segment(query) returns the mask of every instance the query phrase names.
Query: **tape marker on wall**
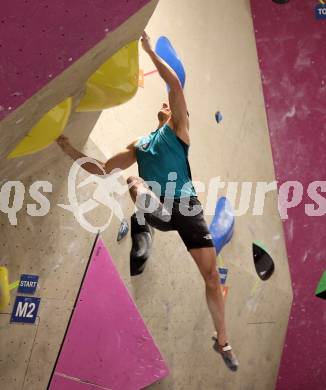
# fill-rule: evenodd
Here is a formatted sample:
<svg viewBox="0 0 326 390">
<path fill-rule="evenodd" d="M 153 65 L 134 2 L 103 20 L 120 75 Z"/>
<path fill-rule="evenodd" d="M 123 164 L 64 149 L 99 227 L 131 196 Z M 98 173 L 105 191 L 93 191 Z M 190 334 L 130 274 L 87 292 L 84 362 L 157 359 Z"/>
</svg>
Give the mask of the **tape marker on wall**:
<svg viewBox="0 0 326 390">
<path fill-rule="evenodd" d="M 222 256 L 220 254 L 216 257 L 219 259 L 219 266 L 222 268 L 224 268 L 224 262 Z"/>
<path fill-rule="evenodd" d="M 19 284 L 19 280 L 16 280 L 16 281 L 10 284 L 9 285 L 9 289 L 10 291 L 15 289 L 18 288 Z"/>
</svg>

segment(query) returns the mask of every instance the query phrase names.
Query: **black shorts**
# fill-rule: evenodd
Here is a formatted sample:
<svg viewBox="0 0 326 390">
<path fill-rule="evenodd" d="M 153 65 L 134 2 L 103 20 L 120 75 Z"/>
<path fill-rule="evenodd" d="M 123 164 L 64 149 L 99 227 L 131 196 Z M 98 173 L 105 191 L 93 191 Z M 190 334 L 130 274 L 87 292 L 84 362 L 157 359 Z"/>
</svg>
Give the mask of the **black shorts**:
<svg viewBox="0 0 326 390">
<path fill-rule="evenodd" d="M 171 199 L 167 199 L 161 198 L 161 202 L 169 212 L 169 220 L 162 218 L 156 214 L 146 213 L 144 215 L 146 222 L 156 229 L 163 231 L 178 231 L 178 232 L 188 251 L 192 249 L 208 247 L 214 247 L 214 244 L 206 222 L 204 218 L 202 206 L 197 197 L 189 197 L 191 198 Z"/>
</svg>

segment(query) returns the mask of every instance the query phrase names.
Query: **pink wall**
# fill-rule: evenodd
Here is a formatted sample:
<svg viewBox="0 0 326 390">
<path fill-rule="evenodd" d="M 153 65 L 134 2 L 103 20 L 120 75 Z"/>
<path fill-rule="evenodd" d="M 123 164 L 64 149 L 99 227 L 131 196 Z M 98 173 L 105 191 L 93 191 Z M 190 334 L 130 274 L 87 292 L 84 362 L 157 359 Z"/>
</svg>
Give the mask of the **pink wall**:
<svg viewBox="0 0 326 390">
<path fill-rule="evenodd" d="M 85 390 L 91 390 L 91 385 L 97 388 L 113 390 L 134 390 L 143 388 L 167 376 L 169 371 L 154 341 L 127 290 L 122 281 L 102 240 L 98 240 L 94 250 L 62 348 L 50 386 L 50 390 L 75 389 L 82 389 L 84 384 L 88 384 Z"/>
<path fill-rule="evenodd" d="M 69 66 L 142 7 L 150 1 L 147 0 L 25 0 L 2 0 L 0 16 L 0 120 L 4 118 Z"/>
<path fill-rule="evenodd" d="M 323 271 L 326 267 L 326 251 L 325 247 L 326 227 L 326 216 L 308 217 L 305 213 L 304 203 L 313 203 L 307 195 L 308 183 L 326 179 L 326 21 L 315 20 L 315 7 L 318 1 L 291 1 L 284 5 L 278 5 L 271 1 L 251 0 L 252 9 L 262 80 L 276 175 L 280 185 L 287 180 L 298 180 L 303 184 L 304 192 L 302 203 L 297 207 L 289 210 L 289 219 L 284 221 L 284 226 L 294 297 L 277 384 L 277 390 L 299 390 L 303 389 L 326 390 L 326 306 L 324 301 L 315 297 L 314 292 Z"/>
</svg>

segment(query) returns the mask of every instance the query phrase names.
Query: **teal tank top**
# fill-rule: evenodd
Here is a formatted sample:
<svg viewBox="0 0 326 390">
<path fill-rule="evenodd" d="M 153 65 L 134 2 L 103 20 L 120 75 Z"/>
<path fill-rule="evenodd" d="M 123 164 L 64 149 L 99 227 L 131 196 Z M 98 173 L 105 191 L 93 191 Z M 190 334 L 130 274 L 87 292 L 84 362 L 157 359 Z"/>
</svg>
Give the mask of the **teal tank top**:
<svg viewBox="0 0 326 390">
<path fill-rule="evenodd" d="M 148 136 L 142 137 L 136 144 L 136 152 L 139 175 L 151 188 L 154 193 L 159 197 L 176 198 L 176 199 L 186 197 L 197 196 L 192 181 L 190 168 L 188 160 L 188 155 L 189 145 L 183 142 L 167 124 L 152 132 Z"/>
</svg>

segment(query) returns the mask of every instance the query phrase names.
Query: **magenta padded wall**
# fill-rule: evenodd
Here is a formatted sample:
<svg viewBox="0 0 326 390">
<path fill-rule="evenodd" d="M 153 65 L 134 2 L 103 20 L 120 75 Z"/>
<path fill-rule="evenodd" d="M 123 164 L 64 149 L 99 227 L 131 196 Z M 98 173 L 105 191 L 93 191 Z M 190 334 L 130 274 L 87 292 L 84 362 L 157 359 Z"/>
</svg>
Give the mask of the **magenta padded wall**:
<svg viewBox="0 0 326 390">
<path fill-rule="evenodd" d="M 294 180 L 302 183 L 304 190 L 301 205 L 289 210 L 289 218 L 283 221 L 294 296 L 277 384 L 277 390 L 298 390 L 305 389 L 324 390 L 326 386 L 326 349 L 326 302 L 315 297 L 314 292 L 321 275 L 326 266 L 325 238 L 326 234 L 326 200 L 319 199 L 321 216 L 307 216 L 305 212 L 305 204 L 315 203 L 307 195 L 307 189 L 310 182 L 326 180 L 326 20 L 315 20 L 315 8 L 317 1 L 290 1 L 286 4 L 280 5 L 271 1 L 251 0 L 253 18 L 271 141 L 276 175 L 279 186 L 286 181 Z M 320 193 L 326 192 L 324 183 Z"/>
<path fill-rule="evenodd" d="M 82 387 L 82 383 L 90 384 L 100 389 L 119 390 L 133 390 L 143 388 L 167 376 L 169 371 L 152 337 L 120 277 L 102 240 L 98 240 L 94 249 L 68 330 L 56 366 L 49 390 L 61 390 L 61 386 L 69 386 L 64 388 L 70 388 L 68 381 L 73 381 L 76 390 Z"/>
</svg>

